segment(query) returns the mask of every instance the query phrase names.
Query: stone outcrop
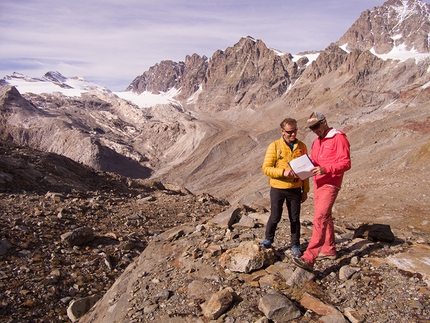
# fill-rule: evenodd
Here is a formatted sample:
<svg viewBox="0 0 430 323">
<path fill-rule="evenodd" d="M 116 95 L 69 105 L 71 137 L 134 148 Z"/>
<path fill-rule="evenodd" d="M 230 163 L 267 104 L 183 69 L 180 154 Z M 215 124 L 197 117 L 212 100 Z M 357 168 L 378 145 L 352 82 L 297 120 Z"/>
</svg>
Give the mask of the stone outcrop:
<svg viewBox="0 0 430 323">
<path fill-rule="evenodd" d="M 202 91 L 199 95 L 197 102 L 198 109 L 208 112 L 228 110 L 237 105 L 240 109 L 257 109 L 265 104 L 281 97 L 287 90 L 294 80 L 298 78 L 302 71 L 293 60 L 290 54 L 281 55 L 266 46 L 262 41 L 248 37 L 242 39 L 233 46 L 223 51 L 219 50 L 214 53 L 209 63 Z"/>
<path fill-rule="evenodd" d="M 62 235 L 61 236 L 61 240 L 63 244 L 73 247 L 74 246 L 78 246 L 86 244 L 94 240 L 94 233 L 92 229 L 87 227 L 82 227 L 78 228 L 73 230 L 74 231 L 67 232 Z"/>
<path fill-rule="evenodd" d="M 181 91 L 181 97 L 186 99 L 194 94 L 198 90 L 204 79 L 208 64 L 208 60 L 206 56 L 201 57 L 196 54 L 190 55 L 192 56 L 187 55 L 184 62 L 174 62 L 169 60 L 163 61 L 153 66 L 147 71 L 133 80 L 126 90 L 138 93 L 139 94 L 146 91 L 156 94 L 163 92 L 167 92 L 173 88 L 180 89 Z"/>
<path fill-rule="evenodd" d="M 237 296 L 231 287 L 228 287 L 215 293 L 204 303 L 201 306 L 203 315 L 211 320 L 215 320 L 219 318 L 222 314 L 228 310 L 233 303 L 234 297 Z"/>
<path fill-rule="evenodd" d="M 87 297 L 71 301 L 70 304 L 67 309 L 67 314 L 69 318 L 72 322 L 77 322 L 81 316 L 82 316 L 92 308 L 96 302 L 100 299 L 100 295 L 92 295 Z"/>
<path fill-rule="evenodd" d="M 430 25 L 429 20 L 430 8 L 429 4 L 419 0 L 411 0 L 407 1 L 395 0 L 388 0 L 381 6 L 375 7 L 371 10 L 365 10 L 357 20 L 336 43 L 341 46 L 346 44 L 348 50 L 358 49 L 363 51 L 373 49 L 379 54 L 384 54 L 389 52 L 395 47 L 399 47 L 403 46 L 407 50 L 416 50 L 421 53 L 429 53 L 429 41 Z"/>
<path fill-rule="evenodd" d="M 236 272 L 250 273 L 251 272 L 257 270 L 274 262 L 274 255 L 272 250 L 263 249 L 254 243 L 250 243 L 245 241 L 246 242 L 241 243 L 238 248 L 234 248 L 229 250 L 222 254 L 219 260 L 221 266 L 231 271 Z"/>
<path fill-rule="evenodd" d="M 260 299 L 258 307 L 260 311 L 262 311 L 267 318 L 275 322 L 285 322 L 293 320 L 301 315 L 300 310 L 295 306 L 293 302 L 284 295 L 274 292 L 268 294 Z"/>
</svg>

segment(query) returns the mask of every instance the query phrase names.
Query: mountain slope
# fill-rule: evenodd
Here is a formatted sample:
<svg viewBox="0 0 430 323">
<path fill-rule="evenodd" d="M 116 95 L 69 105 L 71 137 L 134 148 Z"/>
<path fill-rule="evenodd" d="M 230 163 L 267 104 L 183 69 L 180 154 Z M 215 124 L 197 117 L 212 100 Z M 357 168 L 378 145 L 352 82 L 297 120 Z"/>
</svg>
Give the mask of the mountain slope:
<svg viewBox="0 0 430 323">
<path fill-rule="evenodd" d="M 369 50 L 373 49 L 375 53 L 380 54 L 388 53 L 397 47 L 409 51 L 413 50 L 422 53 L 429 53 L 429 44 L 430 24 L 429 20 L 430 10 L 430 5 L 420 0 L 388 0 L 381 6 L 363 12 L 360 17 L 336 43 L 341 46 L 345 45 L 348 50 L 356 49 L 365 50 Z"/>
<path fill-rule="evenodd" d="M 267 178 L 261 173 L 261 164 L 267 145 L 280 136 L 278 129 L 282 119 L 290 115 L 299 121 L 299 137 L 310 147 L 314 135 L 303 124 L 314 109 L 325 113 L 331 126 L 345 130 L 351 141 L 353 168 L 347 175 L 339 206 L 341 212 L 350 216 L 350 203 L 358 210 L 367 207 L 366 199 L 383 195 L 390 203 L 384 203 L 383 216 L 399 212 L 402 207 L 409 212 L 426 213 L 430 204 L 426 196 L 428 181 L 422 183 L 417 175 L 425 171 L 427 166 L 429 133 L 425 131 L 429 121 L 429 55 L 421 53 L 417 58 L 397 60 L 376 53 L 378 48 L 402 48 L 410 57 L 417 52 L 407 48 L 425 48 L 420 45 L 427 36 L 428 4 L 416 1 L 387 1 L 384 5 L 365 12 L 345 35 L 363 34 L 356 38 L 345 36 L 319 53 L 297 57 L 268 48 L 263 41 L 245 37 L 229 48 L 216 51 L 209 60 L 196 54 L 187 57 L 185 63 L 163 61 L 135 79 L 129 87 L 129 100 L 121 99 L 117 94 L 95 88 L 67 96 L 56 93 L 23 93 L 21 98 L 10 88 L 3 88 L 3 109 L 13 113 L 2 114 L 2 134 L 4 138 L 45 150 L 59 153 L 98 169 L 117 172 L 123 175 L 139 178 L 151 177 L 186 187 L 195 193 L 206 192 L 228 199 L 233 203 L 243 201 L 267 204 L 268 198 Z M 137 102 L 150 92 L 160 96 L 177 93 L 170 103 L 146 108 Z M 57 73 L 50 73 L 44 79 L 54 83 L 70 85 L 66 79 Z M 408 43 L 393 40 L 397 34 L 410 35 L 412 27 L 422 38 L 408 38 Z M 384 36 L 363 45 L 366 35 L 379 33 Z M 401 186 L 400 190 L 389 190 L 385 184 Z M 404 200 L 403 196 L 419 196 L 415 199 Z M 11 80 L 6 79 L 1 83 L 13 85 Z M 374 174 L 369 180 L 369 167 Z M 304 208 L 312 208 L 309 202 Z M 371 210 L 365 216 L 372 217 Z"/>
</svg>

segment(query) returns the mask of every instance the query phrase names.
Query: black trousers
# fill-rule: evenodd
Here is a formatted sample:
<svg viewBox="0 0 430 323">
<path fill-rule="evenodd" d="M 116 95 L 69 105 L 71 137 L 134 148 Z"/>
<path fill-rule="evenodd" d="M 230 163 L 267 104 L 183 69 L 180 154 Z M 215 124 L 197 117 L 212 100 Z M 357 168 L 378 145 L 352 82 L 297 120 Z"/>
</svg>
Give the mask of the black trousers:
<svg viewBox="0 0 430 323">
<path fill-rule="evenodd" d="M 275 232 L 282 216 L 284 200 L 287 207 L 290 224 L 290 231 L 291 235 L 290 246 L 300 246 L 300 222 L 301 200 L 302 195 L 301 188 L 285 189 L 277 189 L 272 187 L 270 191 L 271 209 L 271 213 L 266 226 L 265 238 L 273 242 L 275 236 Z"/>
</svg>

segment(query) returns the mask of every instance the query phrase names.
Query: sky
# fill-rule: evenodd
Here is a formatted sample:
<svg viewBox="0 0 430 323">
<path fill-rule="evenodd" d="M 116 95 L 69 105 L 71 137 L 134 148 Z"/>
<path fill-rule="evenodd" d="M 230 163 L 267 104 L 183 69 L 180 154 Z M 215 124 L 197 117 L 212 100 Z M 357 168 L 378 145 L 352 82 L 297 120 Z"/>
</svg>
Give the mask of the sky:
<svg viewBox="0 0 430 323">
<path fill-rule="evenodd" d="M 57 71 L 67 77 L 79 76 L 113 91 L 124 91 L 133 80 L 154 65 L 164 60 L 184 61 L 186 56 L 196 54 L 210 58 L 216 50 L 223 50 L 236 44 L 242 37 L 251 36 L 256 39 L 261 39 L 268 47 L 293 54 L 308 50 L 321 50 L 339 39 L 358 18 L 363 11 L 384 4 L 384 0 L 204 0 L 37 0 L 0 0 L 0 78 L 17 71 L 31 77 L 40 77 L 49 71 Z"/>
</svg>

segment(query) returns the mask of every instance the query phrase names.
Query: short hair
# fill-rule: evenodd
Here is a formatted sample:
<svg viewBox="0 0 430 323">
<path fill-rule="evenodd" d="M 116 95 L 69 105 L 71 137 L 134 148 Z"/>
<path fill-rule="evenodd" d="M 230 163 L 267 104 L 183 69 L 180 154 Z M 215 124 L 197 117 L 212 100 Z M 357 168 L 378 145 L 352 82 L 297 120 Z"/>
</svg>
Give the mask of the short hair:
<svg viewBox="0 0 430 323">
<path fill-rule="evenodd" d="M 283 129 L 286 124 L 293 126 L 297 126 L 297 120 L 292 118 L 286 118 L 280 123 L 280 127 Z"/>
</svg>

